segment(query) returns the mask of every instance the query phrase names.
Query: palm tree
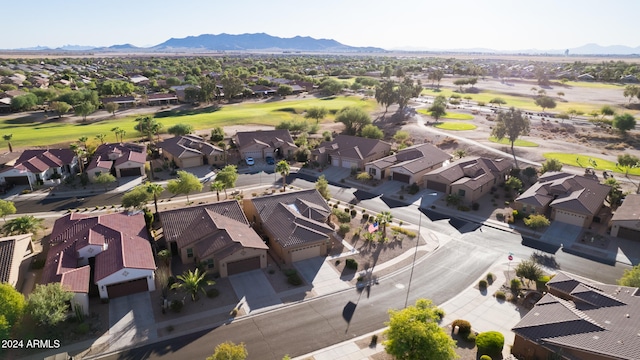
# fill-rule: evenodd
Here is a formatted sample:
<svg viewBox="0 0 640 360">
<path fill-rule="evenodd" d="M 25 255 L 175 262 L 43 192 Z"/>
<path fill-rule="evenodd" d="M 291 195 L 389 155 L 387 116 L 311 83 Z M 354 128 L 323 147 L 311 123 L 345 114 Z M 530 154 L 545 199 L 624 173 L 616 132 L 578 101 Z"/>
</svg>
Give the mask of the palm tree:
<svg viewBox="0 0 640 360">
<path fill-rule="evenodd" d="M 88 138 L 87 136 L 83 136 L 79 138 L 78 141 L 82 143 L 85 150 L 87 149 L 87 144 Z"/>
<path fill-rule="evenodd" d="M 276 164 L 275 168 L 275 172 L 280 173 L 282 176 L 283 188 L 283 192 L 286 188 L 286 176 L 289 175 L 290 171 L 290 167 L 287 161 L 285 160 L 281 160 Z"/>
<path fill-rule="evenodd" d="M 153 143 L 153 136 L 158 135 L 163 126 L 158 121 L 153 118 L 149 116 L 138 117 L 135 121 L 139 123 L 135 127 L 135 129 L 147 137 L 149 143 Z"/>
<path fill-rule="evenodd" d="M 106 134 L 100 133 L 95 136 L 96 139 L 100 141 L 101 145 L 104 144 L 104 140 L 106 139 Z"/>
<path fill-rule="evenodd" d="M 388 223 L 391 223 L 393 216 L 390 211 L 382 211 L 381 213 L 377 215 L 376 219 L 378 222 L 382 227 L 383 234 L 386 236 L 386 227 Z"/>
<path fill-rule="evenodd" d="M 110 130 L 115 133 L 116 143 L 120 141 L 118 141 L 119 131 L 121 130 L 119 127 L 115 127 Z"/>
<path fill-rule="evenodd" d="M 13 152 L 12 150 L 12 146 L 10 142 L 11 139 L 13 135 L 11 134 L 4 134 L 3 137 L 4 140 L 7 141 L 9 150 L 9 152 Z"/>
<path fill-rule="evenodd" d="M 158 213 L 157 197 L 164 191 L 164 187 L 160 184 L 158 184 L 152 183 L 147 181 L 145 184 L 146 191 L 151 194 L 152 194 L 154 199 L 155 212 L 156 216 L 159 212 Z"/>
<path fill-rule="evenodd" d="M 225 190 L 226 190 L 225 185 L 222 181 L 215 181 L 211 183 L 210 187 L 211 191 L 216 191 L 217 199 L 217 201 L 220 201 L 220 191 Z"/>
<path fill-rule="evenodd" d="M 189 270 L 180 275 L 175 277 L 182 282 L 177 282 L 172 285 L 170 289 L 183 289 L 192 295 L 192 301 L 196 301 L 198 293 L 201 291 L 206 295 L 206 291 L 204 287 L 214 285 L 216 282 L 209 280 L 205 280 L 206 274 L 205 272 L 200 273 L 200 271 L 197 267 L 194 271 Z"/>
<path fill-rule="evenodd" d="M 84 170 L 84 157 L 86 153 L 85 149 L 80 148 L 78 144 L 72 143 L 71 145 L 70 143 L 70 148 L 75 154 L 78 159 L 79 169 L 79 170 L 81 174 Z"/>
<path fill-rule="evenodd" d="M 39 230 L 46 228 L 42 225 L 45 219 L 36 218 L 31 215 L 27 215 L 12 219 L 8 221 L 2 226 L 2 231 L 6 236 L 24 234 L 30 233 L 37 234 Z"/>
<path fill-rule="evenodd" d="M 123 139 L 126 134 L 126 130 L 122 129 L 121 129 L 117 131 L 116 130 L 116 134 L 120 136 L 120 142 L 123 142 Z"/>
</svg>

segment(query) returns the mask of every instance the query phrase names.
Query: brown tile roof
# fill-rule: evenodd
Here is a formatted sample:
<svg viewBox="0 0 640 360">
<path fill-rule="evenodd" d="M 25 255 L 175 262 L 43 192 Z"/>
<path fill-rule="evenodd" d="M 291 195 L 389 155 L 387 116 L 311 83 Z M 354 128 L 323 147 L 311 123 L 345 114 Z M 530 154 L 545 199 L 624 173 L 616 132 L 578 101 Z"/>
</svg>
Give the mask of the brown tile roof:
<svg viewBox="0 0 640 360">
<path fill-rule="evenodd" d="M 72 163 L 75 155 L 71 149 L 50 149 L 46 150 L 36 149 L 25 150 L 15 162 L 14 167 L 5 168 L 5 171 L 15 168 L 22 171 L 28 171 L 32 173 L 41 173 L 51 168 L 58 167 Z"/>
<path fill-rule="evenodd" d="M 317 148 L 312 151 L 312 154 L 320 154 L 327 153 L 332 155 L 361 160 L 371 156 L 376 153 L 383 153 L 390 149 L 390 144 L 386 142 L 379 140 L 360 137 L 347 135 L 338 135 L 333 141 L 321 143 Z"/>
<path fill-rule="evenodd" d="M 140 269 L 155 269 L 155 262 L 151 248 L 143 214 L 129 215 L 125 213 L 108 214 L 90 217 L 86 215 L 71 213 L 55 221 L 50 238 L 51 245 L 43 271 L 41 282 L 44 284 L 54 282 L 60 282 L 64 285 L 82 292 L 88 292 L 88 282 L 83 286 L 79 281 L 89 277 L 77 268 L 78 260 L 78 251 L 89 245 L 99 245 L 104 249 L 96 255 L 94 282 L 102 279 L 126 267 Z"/>
<path fill-rule="evenodd" d="M 639 323 L 637 318 L 640 313 L 640 296 L 638 288 L 602 284 L 564 272 L 559 272 L 548 284 L 550 289 L 557 289 L 572 296 L 572 301 L 564 300 L 550 294 L 545 295 L 536 305 L 512 330 L 517 334 L 544 347 L 563 347 L 580 350 L 610 359 L 640 359 Z"/>
<path fill-rule="evenodd" d="M 156 93 L 152 94 L 148 94 L 146 95 L 148 100 L 152 101 L 171 100 L 177 100 L 177 96 L 174 94 L 159 93 Z"/>
<path fill-rule="evenodd" d="M 414 174 L 419 172 L 425 169 L 430 168 L 437 164 L 440 164 L 452 158 L 451 156 L 438 148 L 430 144 L 419 144 L 401 150 L 397 153 L 374 161 L 368 164 L 373 165 L 381 169 L 392 167 L 392 168 L 401 167 Z"/>
<path fill-rule="evenodd" d="M 309 189 L 300 191 L 276 194 L 251 199 L 265 228 L 274 236 L 276 241 L 284 248 L 326 239 L 333 229 L 325 223 L 330 214 L 330 210 L 325 201 L 316 189 Z"/>
<path fill-rule="evenodd" d="M 194 135 L 187 135 L 183 136 L 176 136 L 172 138 L 166 139 L 157 146 L 177 158 L 183 158 L 198 157 L 203 155 L 211 155 L 217 153 L 223 154 L 223 150 L 205 141 L 201 137 Z"/>
<path fill-rule="evenodd" d="M 258 131 L 250 132 L 237 132 L 235 136 L 237 146 L 241 151 L 248 146 L 255 144 L 259 144 L 266 147 L 278 148 L 285 144 L 291 147 L 297 147 L 294 142 L 288 130 L 283 129 L 281 130 Z"/>
<path fill-rule="evenodd" d="M 130 161 L 142 164 L 146 163 L 147 152 L 147 148 L 145 144 L 123 143 L 116 143 L 112 144 L 102 144 L 97 148 L 91 161 L 85 170 L 90 170 L 96 168 L 111 169 L 111 162 L 115 167 L 125 162 Z"/>
<path fill-rule="evenodd" d="M 230 200 L 216 203 L 160 212 L 164 235 L 167 241 L 175 241 L 181 249 L 193 244 L 197 255 L 201 260 L 214 254 L 217 258 L 222 258 L 227 255 L 243 248 L 267 249 L 267 246 L 249 224 L 237 200 Z"/>
<path fill-rule="evenodd" d="M 628 194 L 619 208 L 615 212 L 611 220 L 613 221 L 636 220 L 640 220 L 640 194 Z"/>
<path fill-rule="evenodd" d="M 600 182 L 582 176 L 559 172 L 551 172 L 540 177 L 537 182 L 518 197 L 515 201 L 538 206 L 545 206 L 549 205 L 553 208 L 567 210 L 573 212 L 590 215 L 596 215 L 603 203 L 611 187 L 598 183 Z"/>
<path fill-rule="evenodd" d="M 471 189 L 475 189 L 492 182 L 499 177 L 501 173 L 513 166 L 513 163 L 505 159 L 491 159 L 480 157 L 469 157 L 449 164 L 449 166 L 437 169 L 425 174 L 426 176 L 438 174 L 446 179 L 452 184 L 464 185 Z"/>
</svg>

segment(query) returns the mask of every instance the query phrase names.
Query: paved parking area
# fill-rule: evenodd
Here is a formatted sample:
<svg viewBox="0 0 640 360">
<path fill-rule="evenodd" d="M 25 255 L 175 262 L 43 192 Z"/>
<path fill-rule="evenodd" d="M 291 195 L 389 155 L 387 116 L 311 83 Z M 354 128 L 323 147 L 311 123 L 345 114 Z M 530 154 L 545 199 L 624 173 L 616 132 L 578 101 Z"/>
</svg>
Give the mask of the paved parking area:
<svg viewBox="0 0 640 360">
<path fill-rule="evenodd" d="M 254 270 L 230 276 L 229 279 L 234 290 L 237 296 L 240 300 L 241 306 L 248 314 L 255 310 L 282 304 L 282 300 L 278 297 L 263 271 L 264 270 Z"/>
<path fill-rule="evenodd" d="M 581 232 L 583 228 L 578 226 L 555 221 L 554 220 L 542 236 L 541 235 L 540 241 L 558 246 L 569 247 L 574 243 Z"/>
<path fill-rule="evenodd" d="M 307 283 L 312 285 L 314 293 L 318 296 L 336 292 L 337 291 L 350 288 L 349 284 L 340 279 L 340 274 L 326 261 L 324 257 L 315 257 L 300 261 L 294 263 L 294 266 Z"/>
<path fill-rule="evenodd" d="M 142 341 L 156 339 L 157 335 L 155 324 L 155 320 L 149 292 L 143 292 L 113 299 L 109 301 L 109 320 L 110 350 L 114 350 L 137 344 Z"/>
</svg>

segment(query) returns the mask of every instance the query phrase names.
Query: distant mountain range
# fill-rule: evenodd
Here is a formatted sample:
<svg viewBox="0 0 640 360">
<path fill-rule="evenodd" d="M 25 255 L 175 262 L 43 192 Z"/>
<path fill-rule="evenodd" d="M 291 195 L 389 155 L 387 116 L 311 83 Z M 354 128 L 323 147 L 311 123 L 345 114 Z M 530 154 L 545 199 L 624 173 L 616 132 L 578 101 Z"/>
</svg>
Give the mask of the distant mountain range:
<svg viewBox="0 0 640 360">
<path fill-rule="evenodd" d="M 310 37 L 297 36 L 292 38 L 283 38 L 262 33 L 232 35 L 223 33 L 218 35 L 206 34 L 181 38 L 172 38 L 155 46 L 147 47 L 137 47 L 130 44 L 113 45 L 108 47 L 102 47 L 75 45 L 67 45 L 53 49 L 48 47 L 40 46 L 30 48 L 12 49 L 16 51 L 81 51 L 104 52 L 173 52 L 245 51 L 304 52 L 333 53 L 351 53 L 355 52 L 368 53 L 380 53 L 389 51 L 378 47 L 357 47 L 345 45 L 332 39 L 317 39 Z M 538 54 L 561 55 L 567 50 L 570 55 L 636 55 L 640 56 L 640 46 L 632 47 L 620 45 L 602 46 L 595 44 L 587 44 L 576 48 L 543 50 L 535 49 L 528 49 L 505 51 L 483 48 L 451 49 L 440 49 L 412 47 L 407 47 L 392 49 L 392 51 L 413 51 L 441 53 L 473 53 L 496 54 Z"/>
</svg>

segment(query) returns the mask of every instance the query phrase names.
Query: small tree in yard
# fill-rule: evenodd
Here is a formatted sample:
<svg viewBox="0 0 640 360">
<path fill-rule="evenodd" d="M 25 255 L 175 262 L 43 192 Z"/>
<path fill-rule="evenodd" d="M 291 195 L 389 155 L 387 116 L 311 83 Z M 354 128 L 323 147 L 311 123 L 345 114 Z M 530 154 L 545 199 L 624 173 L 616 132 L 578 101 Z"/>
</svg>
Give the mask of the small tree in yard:
<svg viewBox="0 0 640 360">
<path fill-rule="evenodd" d="M 542 165 L 540 172 L 543 173 L 554 171 L 561 171 L 563 165 L 558 159 L 550 158 L 552 159 L 547 159 Z"/>
<path fill-rule="evenodd" d="M 513 154 L 515 160 L 514 143 L 521 135 L 528 135 L 530 128 L 530 122 L 528 118 L 522 116 L 522 112 L 512 107 L 506 112 L 500 112 L 496 120 L 496 125 L 492 131 L 492 136 L 496 137 L 499 140 L 506 138 L 510 141 L 512 154 Z"/>
<path fill-rule="evenodd" d="M 634 116 L 630 114 L 627 113 L 623 114 L 614 116 L 613 123 L 612 122 L 613 127 L 619 130 L 622 134 L 626 134 L 627 131 L 635 128 L 636 124 L 636 120 Z"/>
<path fill-rule="evenodd" d="M 105 186 L 105 192 L 108 188 L 108 185 L 116 181 L 115 177 L 109 173 L 101 173 L 96 176 L 95 175 L 94 181 L 96 184 L 100 184 Z"/>
<path fill-rule="evenodd" d="M 14 288 L 14 287 L 7 283 L 0 283 L 0 339 L 8 339 L 11 334 L 11 329 L 15 323 L 17 323 L 22 317 L 26 303 L 23 295 Z"/>
<path fill-rule="evenodd" d="M 215 282 L 210 280 L 206 280 L 206 273 L 204 272 L 200 273 L 200 270 L 196 268 L 195 271 L 188 270 L 182 274 L 175 277 L 180 281 L 173 284 L 171 288 L 174 289 L 182 289 L 189 293 L 192 297 L 192 301 L 196 301 L 199 292 L 206 294 L 205 286 L 210 286 L 215 284 Z"/>
<path fill-rule="evenodd" d="M 232 342 L 227 341 L 216 346 L 213 356 L 207 357 L 207 360 L 243 360 L 247 358 L 248 354 L 244 343 L 236 344 Z"/>
<path fill-rule="evenodd" d="M 522 181 L 518 178 L 514 176 L 512 176 L 505 182 L 505 186 L 510 189 L 517 192 L 521 190 L 523 186 Z"/>
<path fill-rule="evenodd" d="M 196 191 L 202 191 L 203 185 L 196 176 L 190 173 L 183 170 L 177 171 L 178 179 L 169 180 L 167 184 L 167 190 L 174 194 L 185 194 L 187 198 L 187 202 L 189 202 L 189 193 Z"/>
<path fill-rule="evenodd" d="M 455 341 L 437 324 L 440 319 L 437 307 L 428 299 L 418 299 L 415 306 L 410 306 L 402 310 L 389 310 L 390 321 L 386 323 L 389 327 L 385 332 L 387 339 L 383 344 L 386 352 L 399 360 L 427 359 L 434 360 L 448 360 L 456 358 Z"/>
<path fill-rule="evenodd" d="M 531 260 L 523 260 L 517 265 L 516 269 L 516 276 L 526 279 L 529 281 L 534 281 L 538 280 L 542 275 L 543 277 L 543 272 L 539 265 L 535 262 Z"/>
<path fill-rule="evenodd" d="M 287 161 L 285 160 L 281 160 L 276 164 L 275 168 L 275 172 L 281 174 L 282 178 L 283 188 L 283 192 L 286 188 L 286 176 L 289 175 L 290 171 L 290 167 Z"/>
<path fill-rule="evenodd" d="M 6 216 L 9 215 L 15 214 L 17 210 L 16 210 L 14 202 L 5 200 L 0 200 L 0 215 L 6 223 Z"/>
<path fill-rule="evenodd" d="M 69 309 L 68 303 L 73 299 L 73 293 L 63 288 L 60 283 L 52 283 L 45 285 L 37 285 L 34 291 L 28 297 L 26 310 L 35 321 L 42 325 L 50 326 L 54 326 L 65 320 Z"/>
<path fill-rule="evenodd" d="M 151 194 L 147 192 L 144 185 L 138 185 L 133 189 L 123 195 L 121 203 L 124 208 L 129 208 L 131 207 L 137 209 L 141 209 L 151 198 Z"/>
<path fill-rule="evenodd" d="M 500 355 L 504 346 L 504 336 L 500 332 L 494 331 L 489 331 L 478 334 L 476 338 L 476 344 L 478 348 L 478 354 Z"/>
<path fill-rule="evenodd" d="M 46 228 L 42 225 L 45 219 L 37 218 L 31 215 L 26 215 L 9 220 L 5 223 L 2 228 L 2 232 L 7 236 L 23 234 L 31 233 L 36 234 L 41 230 Z"/>
<path fill-rule="evenodd" d="M 633 287 L 640 287 L 640 265 L 635 265 L 631 270 L 627 269 L 622 276 L 617 282 L 619 285 Z"/>
<path fill-rule="evenodd" d="M 325 200 L 330 200 L 331 196 L 328 186 L 328 182 L 326 179 L 325 175 L 323 175 L 318 178 L 316 182 L 315 187 Z"/>
<path fill-rule="evenodd" d="M 531 228 L 535 231 L 536 231 L 540 228 L 546 227 L 550 225 L 550 222 L 544 215 L 540 214 L 533 214 L 524 219 L 524 221 L 525 225 Z"/>
</svg>

